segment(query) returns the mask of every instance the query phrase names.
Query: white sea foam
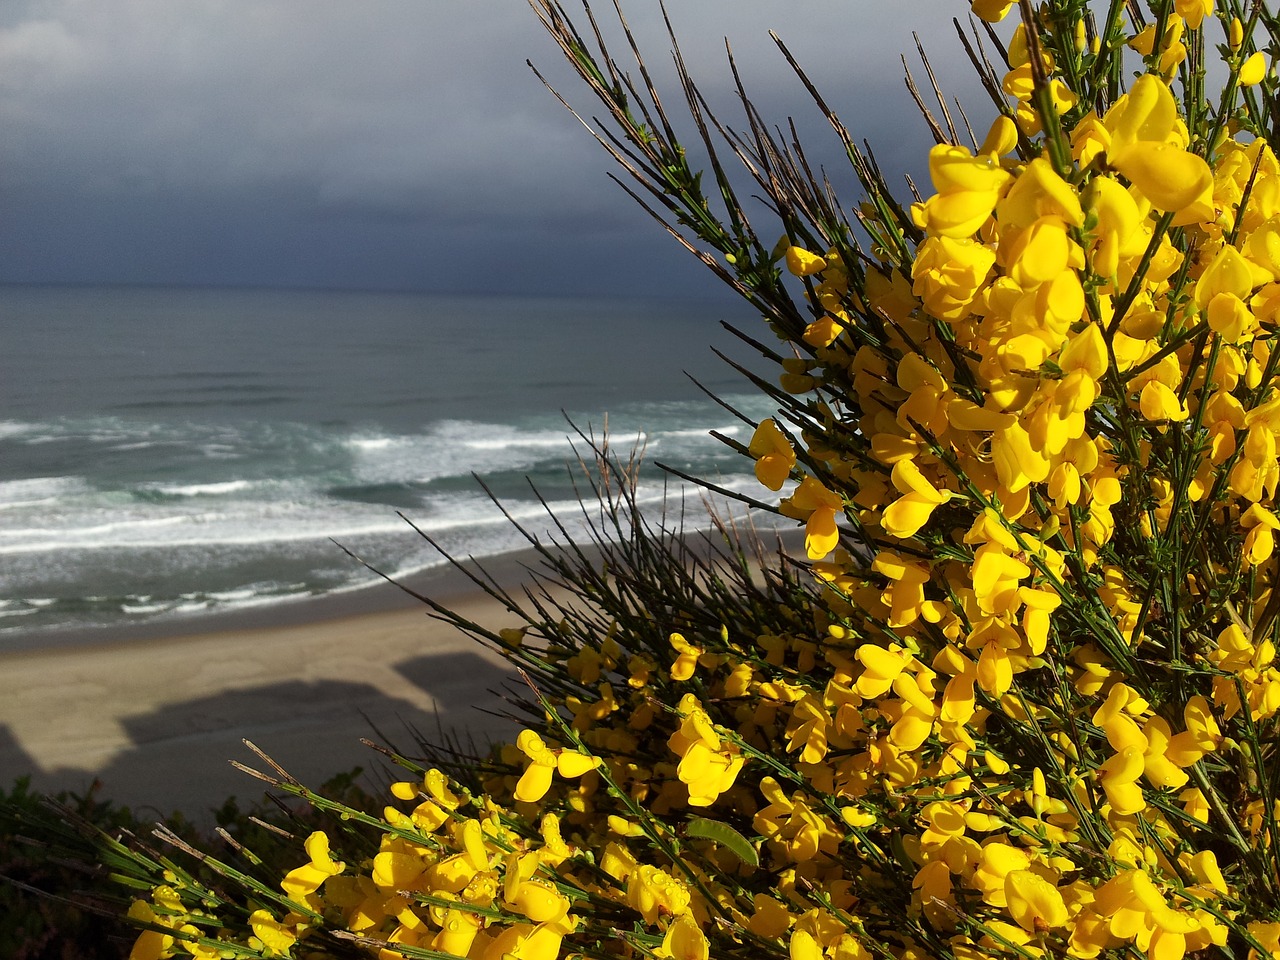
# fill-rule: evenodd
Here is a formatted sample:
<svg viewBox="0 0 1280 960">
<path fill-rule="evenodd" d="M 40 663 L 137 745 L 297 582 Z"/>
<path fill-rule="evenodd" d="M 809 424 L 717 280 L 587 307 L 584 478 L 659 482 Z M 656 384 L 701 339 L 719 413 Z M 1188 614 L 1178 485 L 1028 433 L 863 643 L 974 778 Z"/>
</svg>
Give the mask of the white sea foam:
<svg viewBox="0 0 1280 960">
<path fill-rule="evenodd" d="M 703 427 L 691 429 L 676 429 L 659 431 L 659 435 L 663 437 L 680 438 L 689 438 L 706 441 L 710 444 L 716 443 L 710 436 L 712 430 L 724 435 L 731 436 L 738 434 L 742 428 L 742 424 L 733 424 L 725 426 Z"/>
<path fill-rule="evenodd" d="M 521 428 L 509 425 L 450 420 L 434 424 L 423 433 L 394 436 L 355 436 L 348 441 L 348 448 L 354 456 L 354 471 L 357 479 L 370 483 L 416 483 L 504 470 L 529 470 L 544 462 L 555 462 L 572 458 L 573 450 L 565 431 Z"/>
<path fill-rule="evenodd" d="M 463 441 L 462 446 L 468 449 L 489 451 L 491 450 L 506 451 L 516 447 L 564 450 L 567 454 L 571 448 L 571 444 L 567 436 L 522 436 L 518 435 L 491 439 L 477 439 Z"/>
<path fill-rule="evenodd" d="M 122 550 L 169 550 L 228 547 L 263 547 L 392 534 L 406 529 L 403 521 L 388 511 L 380 511 L 375 518 L 363 520 L 322 515 L 282 523 L 280 517 L 237 518 L 209 514 L 186 517 L 167 517 L 101 524 L 93 527 L 59 530 L 26 529 L 10 531 L 0 530 L 0 555 L 18 555 L 44 552 Z M 163 537 L 154 537 L 154 531 L 161 527 L 173 529 L 173 533 Z"/>
<path fill-rule="evenodd" d="M 157 613 L 167 611 L 173 609 L 170 603 L 124 603 L 120 604 L 121 611 L 127 614 L 137 615 Z"/>
<path fill-rule="evenodd" d="M 50 503 L 58 499 L 80 494 L 89 488 L 81 477 L 55 476 L 57 477 L 39 477 L 6 481 L 0 481 L 0 510 L 15 509 Z"/>
<path fill-rule="evenodd" d="M 270 588 L 276 585 L 268 584 L 256 584 L 242 589 L 209 593 L 209 599 L 224 603 L 235 603 L 239 601 L 250 600 L 262 593 L 270 592 Z M 195 599 L 195 594 L 183 594 L 184 598 Z"/>
<path fill-rule="evenodd" d="M 255 486 L 250 481 L 242 480 L 183 485 L 171 484 L 158 484 L 148 485 L 143 488 L 165 495 L 179 497 L 219 496 L 243 491 Z"/>
<path fill-rule="evenodd" d="M 226 443 L 207 443 L 200 446 L 201 451 L 206 458 L 215 460 L 238 459 L 244 454 L 234 446 Z"/>
<path fill-rule="evenodd" d="M 349 442 L 354 448 L 365 450 L 371 450 L 384 449 L 391 446 L 396 442 L 394 438 L 383 436 L 366 438 L 362 437 L 354 437 Z"/>
</svg>

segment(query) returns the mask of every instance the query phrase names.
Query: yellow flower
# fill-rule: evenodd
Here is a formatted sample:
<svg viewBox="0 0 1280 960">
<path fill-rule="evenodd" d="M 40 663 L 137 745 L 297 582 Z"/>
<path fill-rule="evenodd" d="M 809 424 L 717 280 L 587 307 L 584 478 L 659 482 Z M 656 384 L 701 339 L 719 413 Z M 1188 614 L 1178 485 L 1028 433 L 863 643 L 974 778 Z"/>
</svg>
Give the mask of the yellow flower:
<svg viewBox="0 0 1280 960">
<path fill-rule="evenodd" d="M 568 913 L 570 904 L 568 898 L 558 891 L 551 884 L 544 881 L 530 879 L 518 884 L 510 901 L 513 908 L 534 923 L 554 922 L 563 919 Z"/>
<path fill-rule="evenodd" d="M 1164 142 L 1138 141 L 1117 154 L 1109 156 L 1109 163 L 1132 183 L 1158 209 L 1177 213 L 1173 225 L 1180 225 L 1211 220 L 1213 215 L 1212 191 L 1213 183 L 1212 173 L 1204 160 L 1175 144 Z"/>
<path fill-rule="evenodd" d="M 515 924 L 504 930 L 485 947 L 481 960 L 502 960 L 508 956 L 517 960 L 557 960 L 564 936 L 571 931 L 567 920 L 556 923 Z"/>
<path fill-rule="evenodd" d="M 1004 19 L 1016 0 L 972 0 L 971 8 L 975 16 L 987 22 L 998 22 Z"/>
<path fill-rule="evenodd" d="M 1181 767 L 1188 767 L 1208 753 L 1216 750 L 1221 742 L 1221 731 L 1214 717 L 1208 701 L 1202 696 L 1192 696 L 1184 708 L 1184 719 L 1186 730 L 1173 736 L 1170 740 L 1166 753 L 1170 760 Z"/>
<path fill-rule="evenodd" d="M 796 277 L 806 277 L 820 272 L 827 267 L 826 259 L 803 248 L 796 246 L 788 246 L 785 256 L 788 269 Z"/>
<path fill-rule="evenodd" d="M 687 681 L 693 676 L 699 659 L 703 654 L 703 649 L 692 645 L 679 633 L 672 633 L 669 637 L 669 643 L 678 655 L 670 670 L 670 675 L 673 680 L 680 681 Z"/>
<path fill-rule="evenodd" d="M 913 204 L 912 213 L 915 222 L 932 236 L 959 238 L 971 237 L 990 217 L 1013 176 L 989 155 L 974 156 L 965 148 L 941 143 L 930 151 L 929 167 L 936 194 L 923 203 Z"/>
<path fill-rule="evenodd" d="M 818 763 L 825 757 L 828 750 L 827 731 L 831 718 L 826 709 L 817 698 L 807 694 L 794 706 L 785 732 L 788 739 L 787 748 L 789 752 L 801 750 L 801 763 Z"/>
<path fill-rule="evenodd" d="M 556 765 L 555 755 L 536 732 L 527 729 L 522 731 L 517 739 L 517 746 L 531 761 L 519 780 L 515 790 L 515 799 L 524 802 L 537 802 L 550 790 Z"/>
<path fill-rule="evenodd" d="M 1068 911 L 1061 893 L 1056 886 L 1040 875 L 1030 870 L 1013 870 L 1005 876 L 1005 896 L 1010 916 L 1025 930 L 1032 933 L 1040 933 L 1066 924 L 1068 920 Z"/>
<path fill-rule="evenodd" d="M 289 872 L 281 883 L 282 888 L 292 899 L 300 901 L 314 893 L 327 879 L 340 873 L 345 869 L 345 863 L 333 861 L 329 851 L 329 839 L 323 831 L 316 831 L 311 834 L 304 843 L 304 847 L 310 858 L 310 862 Z"/>
<path fill-rule="evenodd" d="M 1203 159 L 1187 151 L 1188 139 L 1185 126 L 1179 118 L 1172 94 L 1164 82 L 1149 74 L 1139 78 L 1108 112 L 1102 121 L 1112 136 L 1106 157 L 1109 165 L 1120 172 L 1158 209 L 1177 213 L 1175 225 L 1211 220 L 1213 216 L 1213 173 Z"/>
<path fill-rule="evenodd" d="M 394 890 L 402 890 L 410 888 L 428 869 L 429 861 L 424 858 L 424 848 L 412 845 L 401 838 L 384 842 L 382 851 L 374 857 L 372 876 L 374 883 L 380 888 Z"/>
<path fill-rule="evenodd" d="M 1143 746 L 1130 746 L 1116 753 L 1099 767 L 1100 781 L 1109 802 L 1116 813 L 1123 815 L 1138 813 L 1147 806 L 1141 787 L 1136 783 L 1145 770 Z"/>
<path fill-rule="evenodd" d="M 1113 277 L 1119 269 L 1121 258 L 1141 256 L 1147 244 L 1147 232 L 1144 228 L 1145 215 L 1134 198 L 1115 178 L 1103 175 L 1095 177 L 1090 181 L 1087 192 L 1087 203 L 1097 219 L 1092 248 L 1092 268 L 1095 273 L 1104 278 Z"/>
<path fill-rule="evenodd" d="M 662 944 L 654 951 L 657 956 L 677 960 L 709 960 L 709 943 L 691 913 L 686 912 L 681 914 L 674 922 L 669 925 Z"/>
<path fill-rule="evenodd" d="M 1152 379 L 1143 387 L 1140 397 L 1140 408 L 1145 418 L 1151 421 L 1162 421 L 1167 420 L 1177 422 L 1187 419 L 1189 412 L 1185 404 L 1169 386 L 1157 380 Z"/>
<path fill-rule="evenodd" d="M 843 500 L 840 495 L 829 490 L 819 481 L 812 477 L 806 477 L 785 503 L 798 513 L 807 517 L 806 528 L 806 549 L 810 559 L 821 559 L 834 550 L 839 541 L 839 532 L 836 522 L 837 515 L 843 512 Z"/>
<path fill-rule="evenodd" d="M 1012 184 L 998 206 L 996 213 L 1004 236 L 1010 233 L 1019 234 L 1039 221 L 1048 218 L 1075 227 L 1083 226 L 1085 217 L 1081 202 L 1074 187 L 1058 175 L 1047 160 L 1038 158 L 1031 161 Z"/>
<path fill-rule="evenodd" d="M 294 927 L 278 920 L 265 910 L 259 909 L 250 914 L 249 921 L 255 936 L 264 946 L 277 953 L 284 953 L 290 950 L 297 940 L 297 936 Z"/>
<path fill-rule="evenodd" d="M 446 910 L 440 930 L 431 942 L 431 949 L 461 957 L 466 957 L 475 941 L 480 928 L 481 921 L 478 915 L 469 911 L 457 909 Z"/>
<path fill-rule="evenodd" d="M 886 532 L 901 539 L 911 538 L 924 525 L 937 507 L 949 501 L 953 495 L 950 491 L 937 489 L 924 477 L 912 459 L 902 459 L 893 465 L 891 477 L 894 487 L 903 495 L 885 508 L 882 515 L 882 525 Z"/>
<path fill-rule="evenodd" d="M 1234 247 L 1223 246 L 1202 273 L 1195 284 L 1194 297 L 1197 305 L 1204 311 L 1219 295 L 1229 295 L 1243 301 L 1249 297 L 1255 283 L 1254 272 L 1248 260 Z"/>
<path fill-rule="evenodd" d="M 690 894 L 684 883 L 657 867 L 645 863 L 631 873 L 627 883 L 626 895 L 629 905 L 639 911 L 648 925 L 656 924 L 660 915 L 674 916 L 682 914 L 689 908 Z"/>
<path fill-rule="evenodd" d="M 1240 520 L 1241 526 L 1248 530 L 1242 549 L 1244 559 L 1247 566 L 1257 566 L 1269 559 L 1274 549 L 1274 531 L 1280 528 L 1280 522 L 1272 512 L 1255 503 L 1243 514 Z"/>
<path fill-rule="evenodd" d="M 1006 115 L 1000 115 L 993 122 L 984 141 L 978 150 L 979 154 L 1000 157 L 1012 152 L 1017 146 L 1019 133 L 1016 123 Z M 1006 12 L 1011 4 L 1006 4 Z"/>
<path fill-rule="evenodd" d="M 1155 40 L 1156 24 L 1151 23 L 1127 41 L 1127 45 L 1145 57 L 1151 56 L 1155 47 Z"/>
<path fill-rule="evenodd" d="M 899 648 L 886 649 L 871 643 L 866 643 L 859 646 L 855 655 L 865 668 L 854 684 L 858 694 L 866 699 L 873 699 L 882 695 L 890 689 L 894 681 L 910 663 L 910 657 L 902 655 Z"/>
<path fill-rule="evenodd" d="M 1193 934 L 1201 930 L 1201 924 L 1194 916 L 1180 909 L 1172 908 L 1144 870 L 1132 869 L 1122 872 L 1098 888 L 1095 900 L 1096 908 L 1109 919 L 1110 932 L 1123 940 L 1131 940 L 1153 960 L 1181 960 L 1186 951 L 1188 934 Z"/>
<path fill-rule="evenodd" d="M 744 764 L 744 760 L 737 746 L 724 742 L 715 729 L 705 709 L 692 693 L 682 696 L 678 709 L 683 716 L 681 726 L 668 738 L 668 746 L 681 760 L 677 768 L 677 778 L 687 786 L 690 806 L 708 806 L 733 785 Z"/>
<path fill-rule="evenodd" d="M 1259 51 L 1250 56 L 1241 66 L 1238 76 L 1238 83 L 1243 87 L 1255 86 L 1263 80 L 1266 74 L 1267 64 L 1265 55 Z"/>
<path fill-rule="evenodd" d="M 939 319 L 955 321 L 963 319 L 971 312 L 973 301 L 986 281 L 997 256 L 989 246 L 970 238 L 955 238 L 944 236 L 930 236 L 918 247 L 912 267 L 913 293 L 921 298 L 928 312 Z"/>
<path fill-rule="evenodd" d="M 1178 15 L 1185 19 L 1188 27 L 1193 30 L 1199 28 L 1204 17 L 1213 15 L 1214 0 L 1175 0 L 1174 9 Z"/>
<path fill-rule="evenodd" d="M 768 488 L 775 491 L 780 490 L 796 463 L 796 454 L 790 442 L 772 419 L 765 419 L 757 426 L 749 445 L 749 451 L 756 460 L 755 471 L 758 480 Z"/>
<path fill-rule="evenodd" d="M 878 821 L 875 814 L 852 806 L 842 807 L 840 811 L 842 820 L 851 827 L 857 829 L 864 829 L 875 825 Z"/>
<path fill-rule="evenodd" d="M 542 799 L 551 786 L 554 773 L 558 772 L 564 778 L 578 778 L 597 765 L 593 758 L 569 749 L 551 750 L 535 731 L 527 729 L 521 732 L 517 739 L 517 747 L 529 758 L 530 763 L 518 782 L 515 791 L 515 799 L 524 802 L 535 802 Z"/>
<path fill-rule="evenodd" d="M 1025 851 L 1000 840 L 993 840 L 983 846 L 970 882 L 982 895 L 984 901 L 991 906 L 1007 907 L 1007 878 L 1011 872 L 1028 870 L 1031 858 Z"/>
<path fill-rule="evenodd" d="M 1000 484 L 1013 494 L 1024 489 L 1031 483 L 1046 480 L 1050 471 L 1050 462 L 1041 451 L 1035 448 L 1027 431 L 1021 424 L 1014 422 L 994 432 L 991 447 Z"/>
<path fill-rule="evenodd" d="M 129 954 L 129 960 L 162 960 L 173 956 L 174 936 L 155 930 L 145 930 L 140 933 Z M 131 919 L 163 926 L 168 925 L 170 918 L 157 914 L 149 903 L 143 900 L 134 900 L 129 907 L 127 915 Z"/>
</svg>

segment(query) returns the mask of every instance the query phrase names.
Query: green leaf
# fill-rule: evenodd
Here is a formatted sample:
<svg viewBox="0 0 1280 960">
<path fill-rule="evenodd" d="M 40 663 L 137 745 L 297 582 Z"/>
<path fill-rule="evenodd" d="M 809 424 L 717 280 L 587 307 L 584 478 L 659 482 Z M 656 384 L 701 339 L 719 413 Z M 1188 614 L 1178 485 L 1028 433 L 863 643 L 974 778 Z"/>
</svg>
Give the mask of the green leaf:
<svg viewBox="0 0 1280 960">
<path fill-rule="evenodd" d="M 703 818 L 696 818 L 686 822 L 686 836 L 693 838 L 707 839 L 727 849 L 749 866 L 756 867 L 759 863 L 757 852 L 746 838 L 724 823 Z"/>
</svg>

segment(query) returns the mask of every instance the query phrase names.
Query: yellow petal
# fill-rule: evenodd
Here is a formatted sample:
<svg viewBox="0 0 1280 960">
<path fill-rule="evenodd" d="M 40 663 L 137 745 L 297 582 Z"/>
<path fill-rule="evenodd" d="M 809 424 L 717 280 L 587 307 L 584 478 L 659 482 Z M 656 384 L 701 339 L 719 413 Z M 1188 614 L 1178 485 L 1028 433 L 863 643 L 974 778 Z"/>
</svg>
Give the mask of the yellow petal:
<svg viewBox="0 0 1280 960">
<path fill-rule="evenodd" d="M 1229 343 L 1237 343 L 1248 336 L 1252 331 L 1256 323 L 1255 318 L 1241 299 L 1234 294 L 1222 293 L 1214 297 L 1209 303 L 1206 315 L 1210 328 Z"/>
<path fill-rule="evenodd" d="M 928 521 L 932 513 L 942 501 L 912 493 L 905 495 L 892 503 L 883 510 L 881 525 L 887 534 L 902 539 L 913 537 Z"/>
<path fill-rule="evenodd" d="M 790 246 L 786 253 L 786 261 L 788 269 L 792 274 L 798 277 L 805 277 L 818 273 L 826 268 L 828 262 L 822 257 L 798 246 Z"/>
<path fill-rule="evenodd" d="M 254 935 L 273 951 L 280 953 L 286 953 L 293 946 L 297 938 L 290 927 L 277 920 L 266 911 L 261 909 L 253 912 L 249 919 Z"/>
<path fill-rule="evenodd" d="M 1204 311 L 1218 295 L 1229 294 L 1241 300 L 1249 297 L 1253 287 L 1253 273 L 1247 260 L 1232 246 L 1225 244 L 1197 280 L 1194 293 L 1196 304 Z"/>
<path fill-rule="evenodd" d="M 930 235 L 954 238 L 970 237 L 980 229 L 989 218 L 999 200 L 999 194 L 995 192 L 964 191 L 937 194 L 921 205 L 913 205 L 913 212 L 917 225 L 925 229 Z"/>
<path fill-rule="evenodd" d="M 565 749 L 557 756 L 557 770 L 562 777 L 573 778 L 581 776 L 596 767 L 596 761 L 594 757 L 588 756 L 573 750 Z"/>
<path fill-rule="evenodd" d="M 829 508 L 814 509 L 806 524 L 806 549 L 809 559 L 821 559 L 833 551 L 839 542 L 839 531 L 836 524 L 835 511 Z"/>
<path fill-rule="evenodd" d="M 1256 52 L 1246 60 L 1240 69 L 1238 76 L 1238 82 L 1240 86 L 1247 87 L 1256 85 L 1264 79 L 1267 68 L 1266 56 L 1261 52 Z"/>
<path fill-rule="evenodd" d="M 390 851 L 385 851 L 375 856 L 372 878 L 379 887 L 395 889 L 405 889 L 425 871 L 426 864 L 421 857 Z"/>
<path fill-rule="evenodd" d="M 1071 338 L 1063 349 L 1058 362 L 1064 373 L 1076 370 L 1082 371 L 1095 381 L 1100 381 L 1108 369 L 1109 359 L 1105 339 L 1099 326 L 1091 322 L 1085 329 Z"/>
<path fill-rule="evenodd" d="M 538 881 L 526 881 L 517 888 L 513 902 L 516 910 L 535 923 L 559 920 L 567 914 L 569 907 L 569 900 L 548 884 Z"/>
<path fill-rule="evenodd" d="M 1144 417 L 1151 421 L 1168 420 L 1178 422 L 1186 419 L 1189 415 L 1186 407 L 1171 388 L 1157 380 L 1152 380 L 1145 385 L 1140 396 L 1140 406 Z"/>
<path fill-rule="evenodd" d="M 1019 237 L 1011 271 L 1014 280 L 1025 288 L 1054 279 L 1068 268 L 1071 256 L 1071 242 L 1067 234 L 1064 221 L 1057 217 L 1042 217 L 1034 223 Z"/>
<path fill-rule="evenodd" d="M 989 432 L 1000 429 L 1016 421 L 1013 415 L 977 406 L 973 402 L 957 397 L 948 401 L 946 410 L 948 422 L 957 430 Z"/>
<path fill-rule="evenodd" d="M 1000 483 L 1013 493 L 1023 489 L 1031 482 L 1040 482 L 1048 478 L 1050 467 L 1049 461 L 1037 450 L 1033 448 L 1028 432 L 1019 423 L 1015 423 L 995 432 L 992 442 L 992 450 Z"/>
<path fill-rule="evenodd" d="M 852 806 L 842 807 L 840 812 L 843 821 L 852 828 L 861 829 L 873 826 L 878 822 L 875 814 Z"/>
<path fill-rule="evenodd" d="M 913 751 L 919 748 L 927 738 L 932 729 L 932 718 L 924 715 L 914 710 L 907 710 L 891 729 L 889 736 L 890 741 L 902 750 Z"/>
<path fill-rule="evenodd" d="M 1145 74 L 1135 81 L 1128 93 L 1119 98 L 1103 119 L 1103 124 L 1112 137 L 1111 150 L 1117 153 L 1137 141 L 1164 142 L 1176 131 L 1179 121 L 1176 103 L 1167 85 L 1155 75 Z"/>
<path fill-rule="evenodd" d="M 814 937 L 805 930 L 798 928 L 792 932 L 789 947 L 790 960 L 823 960 L 823 953 Z"/>
<path fill-rule="evenodd" d="M 1068 912 L 1060 891 L 1046 879 L 1029 870 L 1017 870 L 1009 873 L 1005 880 L 1005 894 L 1010 916 L 1025 930 L 1034 933 L 1065 925 L 1068 919 Z"/>
<path fill-rule="evenodd" d="M 1014 0 L 972 0 L 971 8 L 974 15 L 987 22 L 998 22 L 1004 19 L 1014 4 Z"/>
<path fill-rule="evenodd" d="M 686 912 L 677 918 L 668 928 L 662 944 L 657 953 L 672 960 L 708 960 L 710 944 L 691 913 Z"/>
<path fill-rule="evenodd" d="M 555 767 L 534 761 L 525 771 L 518 782 L 514 794 L 516 800 L 524 802 L 536 802 L 544 797 L 551 785 Z"/>
<path fill-rule="evenodd" d="M 1016 123 L 1007 116 L 1001 115 L 993 123 L 983 143 L 978 151 L 979 155 L 1002 156 L 1009 153 L 1017 146 L 1018 138 L 1018 131 Z M 1001 18 L 1007 11 L 1011 3 L 1006 2 L 1002 4 L 1004 11 L 1000 14 Z"/>
<path fill-rule="evenodd" d="M 1139 141 L 1109 159 L 1111 165 L 1123 175 L 1158 209 L 1164 211 L 1183 211 L 1196 205 L 1193 212 L 1212 215 L 1212 196 L 1213 174 L 1204 159 L 1168 142 Z M 1206 194 L 1209 199 L 1207 209 L 1203 210 Z"/>
</svg>

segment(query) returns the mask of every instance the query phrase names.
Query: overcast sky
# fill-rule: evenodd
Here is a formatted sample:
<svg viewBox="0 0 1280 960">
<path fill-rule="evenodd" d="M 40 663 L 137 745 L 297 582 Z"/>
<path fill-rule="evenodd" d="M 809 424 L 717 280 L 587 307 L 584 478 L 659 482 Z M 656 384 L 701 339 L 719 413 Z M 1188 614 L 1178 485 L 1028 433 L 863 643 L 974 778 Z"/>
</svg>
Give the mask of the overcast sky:
<svg viewBox="0 0 1280 960">
<path fill-rule="evenodd" d="M 89 282 L 256 285 L 556 293 L 696 293 L 708 287 L 699 267 L 672 244 L 608 178 L 609 159 L 534 77 L 524 61 L 532 59 L 576 106 L 596 112 L 524 0 L 5 0 L 0 13 L 0 282 Z M 949 21 L 968 7 L 960 0 L 667 0 L 695 77 L 734 124 L 722 38 L 729 37 L 754 98 L 771 121 L 795 115 L 822 158 L 835 158 L 832 138 L 766 34 L 775 29 L 795 52 L 855 134 L 871 140 L 885 169 L 921 171 L 929 139 L 903 88 L 900 53 L 911 52 L 914 28 L 984 131 L 991 114 L 973 95 Z M 624 7 L 655 67 L 668 63 L 655 0 L 626 0 Z M 829 168 L 849 205 L 857 198 L 846 167 Z"/>
</svg>

